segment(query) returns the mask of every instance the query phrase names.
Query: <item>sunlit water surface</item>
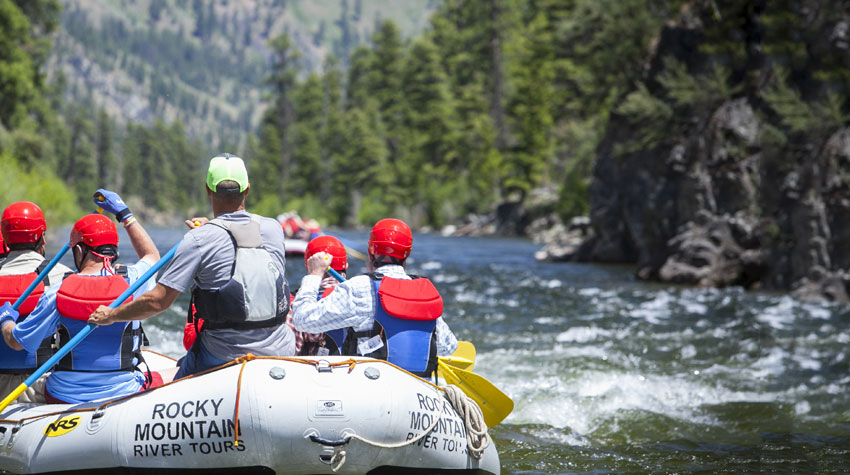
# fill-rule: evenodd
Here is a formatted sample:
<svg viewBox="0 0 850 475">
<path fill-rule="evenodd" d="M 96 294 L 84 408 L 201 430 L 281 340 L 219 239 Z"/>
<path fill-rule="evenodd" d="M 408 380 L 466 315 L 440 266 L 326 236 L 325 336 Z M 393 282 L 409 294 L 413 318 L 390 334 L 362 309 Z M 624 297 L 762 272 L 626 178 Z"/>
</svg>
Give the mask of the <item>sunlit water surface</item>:
<svg viewBox="0 0 850 475">
<path fill-rule="evenodd" d="M 491 432 L 500 453 L 504 473 L 646 473 L 741 471 L 850 471 L 850 373 L 846 354 L 850 337 L 850 309 L 838 305 L 802 303 L 782 294 L 748 293 L 736 288 L 718 290 L 674 287 L 635 282 L 631 269 L 593 265 L 537 263 L 532 256 L 537 247 L 526 240 L 443 237 L 417 234 L 408 267 L 414 273 L 430 277 L 445 299 L 445 319 L 459 338 L 473 342 L 478 352 L 475 369 L 515 400 L 515 411 Z M 182 332 L 188 298 L 184 295 L 167 311 L 144 324 L 154 350 L 176 357 L 183 355 Z M 181 238 L 183 229 L 152 229 L 150 233 L 163 253 Z M 305 271 L 302 258 L 287 261 L 289 283 L 296 290 Z M 343 231 L 338 234 L 365 251 L 366 232 Z M 122 229 L 122 262 L 132 262 L 134 253 Z M 353 260 L 350 275 L 364 271 L 363 263 Z"/>
</svg>

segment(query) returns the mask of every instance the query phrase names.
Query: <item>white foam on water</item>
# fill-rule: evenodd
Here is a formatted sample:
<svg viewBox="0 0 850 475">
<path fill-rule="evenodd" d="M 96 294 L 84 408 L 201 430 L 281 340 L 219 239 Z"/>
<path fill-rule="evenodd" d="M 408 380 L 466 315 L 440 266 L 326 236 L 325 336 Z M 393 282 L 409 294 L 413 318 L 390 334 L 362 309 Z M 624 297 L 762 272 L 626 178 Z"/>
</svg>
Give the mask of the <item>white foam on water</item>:
<svg viewBox="0 0 850 475">
<path fill-rule="evenodd" d="M 819 371 L 822 367 L 822 363 L 817 358 L 822 357 L 821 352 L 807 348 L 796 347 L 794 352 L 791 356 L 791 360 L 795 362 L 801 369 Z"/>
<path fill-rule="evenodd" d="M 699 423 L 718 426 L 719 422 L 700 407 L 740 401 L 770 401 L 775 395 L 766 395 L 755 392 L 737 391 L 718 385 L 693 372 L 672 376 L 616 372 L 585 371 L 570 379 L 541 374 L 505 383 L 501 386 L 515 401 L 515 410 L 505 422 L 518 424 L 537 423 L 545 424 L 558 428 L 568 428 L 580 434 L 590 434 L 623 411 L 644 411 L 663 415 L 690 423 Z"/>
<path fill-rule="evenodd" d="M 424 270 L 428 271 L 437 270 L 442 268 L 442 264 L 441 262 L 433 261 L 429 261 L 420 265 L 419 267 Z"/>
<path fill-rule="evenodd" d="M 627 315 L 633 318 L 641 319 L 652 324 L 659 324 L 671 317 L 671 311 L 670 307 L 674 300 L 668 292 L 664 291 L 659 291 L 653 299 L 643 302 L 635 309 L 628 311 Z"/>
<path fill-rule="evenodd" d="M 613 333 L 611 331 L 596 327 L 573 327 L 558 334 L 555 339 L 558 343 L 565 343 L 569 342 L 578 343 L 585 343 L 598 340 L 602 338 L 610 337 Z"/>
<path fill-rule="evenodd" d="M 550 442 L 557 444 L 568 446 L 589 446 L 590 442 L 587 438 L 573 431 L 570 431 L 566 433 L 562 431 L 553 431 L 547 428 L 535 428 L 530 431 L 530 435 L 544 442 Z"/>
<path fill-rule="evenodd" d="M 561 281 L 557 279 L 552 279 L 550 280 L 546 280 L 542 282 L 541 283 L 543 287 L 550 288 L 550 289 L 554 288 L 558 288 L 562 286 L 563 285 Z"/>
<path fill-rule="evenodd" d="M 542 325 L 548 325 L 557 323 L 562 320 L 560 319 L 562 318 L 552 317 L 538 317 L 533 320 L 535 324 Z"/>
<path fill-rule="evenodd" d="M 756 316 L 757 320 L 768 325 L 773 328 L 779 330 L 785 329 L 792 325 L 795 319 L 794 311 L 798 306 L 794 300 L 790 296 L 785 296 L 780 299 L 778 304 L 766 308 Z"/>
<path fill-rule="evenodd" d="M 763 379 L 773 375 L 780 374 L 784 371 L 785 365 L 784 359 L 788 356 L 788 352 L 778 347 L 774 347 L 769 350 L 767 354 L 761 357 L 751 365 L 751 369 L 753 376 Z"/>
<path fill-rule="evenodd" d="M 169 331 L 164 330 L 154 325 L 145 325 L 145 332 L 152 344 L 143 348 L 175 358 L 180 358 L 186 354 L 182 339 L 183 336 L 181 332 Z"/>
<path fill-rule="evenodd" d="M 796 403 L 794 407 L 795 409 L 795 413 L 798 415 L 803 415 L 807 414 L 811 412 L 811 405 L 806 401 L 801 401 L 797 403 Z"/>
<path fill-rule="evenodd" d="M 697 350 L 695 346 L 691 344 L 689 344 L 681 348 L 680 353 L 682 359 L 692 359 L 697 354 Z"/>
<path fill-rule="evenodd" d="M 828 308 L 821 306 L 814 305 L 809 303 L 803 303 L 801 307 L 808 315 L 809 317 L 814 319 L 829 320 L 833 317 L 833 312 Z"/>
<path fill-rule="evenodd" d="M 440 274 L 435 274 L 429 277 L 432 282 L 439 283 L 455 283 L 460 281 L 460 276 L 453 274 L 448 274 L 438 273 Z"/>
</svg>

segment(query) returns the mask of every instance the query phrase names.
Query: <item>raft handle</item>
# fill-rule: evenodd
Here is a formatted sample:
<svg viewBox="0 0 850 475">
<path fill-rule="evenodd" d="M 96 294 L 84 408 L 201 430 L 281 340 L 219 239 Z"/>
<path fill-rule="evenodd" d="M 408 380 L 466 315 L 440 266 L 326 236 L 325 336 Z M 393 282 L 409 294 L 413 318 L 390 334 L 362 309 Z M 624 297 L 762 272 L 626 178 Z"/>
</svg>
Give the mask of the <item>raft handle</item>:
<svg viewBox="0 0 850 475">
<path fill-rule="evenodd" d="M 310 435 L 309 438 L 312 442 L 317 443 L 324 446 L 331 447 L 337 447 L 345 445 L 349 443 L 351 439 L 350 436 L 343 439 L 335 440 L 330 440 L 319 437 L 315 435 Z"/>
<path fill-rule="evenodd" d="M 334 371 L 333 370 L 333 369 L 330 365 L 329 361 L 323 359 L 315 362 L 315 365 L 319 373 L 330 372 Z"/>
</svg>

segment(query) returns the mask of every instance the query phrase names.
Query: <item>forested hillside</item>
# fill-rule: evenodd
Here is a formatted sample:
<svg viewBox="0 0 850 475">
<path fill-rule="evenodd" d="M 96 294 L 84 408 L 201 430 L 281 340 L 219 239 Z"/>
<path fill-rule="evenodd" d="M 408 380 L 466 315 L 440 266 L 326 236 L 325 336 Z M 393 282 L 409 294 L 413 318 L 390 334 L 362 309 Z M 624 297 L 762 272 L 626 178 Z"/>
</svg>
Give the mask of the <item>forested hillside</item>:
<svg viewBox="0 0 850 475">
<path fill-rule="evenodd" d="M 417 35 L 425 25 L 428 12 L 433 9 L 433 2 L 424 0 L 330 0 L 300 1 L 270 0 L 221 1 L 204 0 L 62 0 L 62 15 L 46 69 L 50 77 L 65 74 L 64 96 L 71 101 L 84 102 L 90 99 L 120 123 L 139 122 L 150 125 L 155 118 L 166 122 L 181 121 L 186 133 L 209 144 L 239 144 L 258 123 L 263 109 L 263 85 L 267 75 L 270 55 L 269 39 L 286 31 L 301 54 L 297 64 L 300 75 L 320 70 L 326 57 L 332 55 L 345 61 L 353 48 L 366 42 L 382 19 L 392 19 L 409 35 Z"/>
</svg>

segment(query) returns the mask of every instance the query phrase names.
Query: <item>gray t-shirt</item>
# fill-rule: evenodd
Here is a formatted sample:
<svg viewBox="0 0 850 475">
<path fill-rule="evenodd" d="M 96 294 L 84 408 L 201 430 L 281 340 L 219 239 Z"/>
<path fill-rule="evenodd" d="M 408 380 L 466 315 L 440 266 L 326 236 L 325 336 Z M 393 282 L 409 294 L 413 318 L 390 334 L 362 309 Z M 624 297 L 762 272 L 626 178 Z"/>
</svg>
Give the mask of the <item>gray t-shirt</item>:
<svg viewBox="0 0 850 475">
<path fill-rule="evenodd" d="M 196 285 L 205 290 L 216 290 L 230 280 L 235 254 L 234 246 L 228 233 L 220 227 L 208 224 L 191 230 L 185 234 L 174 256 L 157 282 L 182 293 Z M 294 336 L 290 328 L 284 323 L 274 327 L 244 330 L 222 329 L 201 331 L 200 338 L 205 348 L 216 357 L 228 360 L 250 353 L 260 356 L 294 356 Z M 281 226 L 276 220 L 263 217 L 260 221 L 260 230 L 265 249 L 270 253 L 281 274 L 285 275 L 285 257 L 284 236 Z M 217 216 L 217 218 L 239 224 L 247 224 L 252 218 L 246 210 Z"/>
</svg>

